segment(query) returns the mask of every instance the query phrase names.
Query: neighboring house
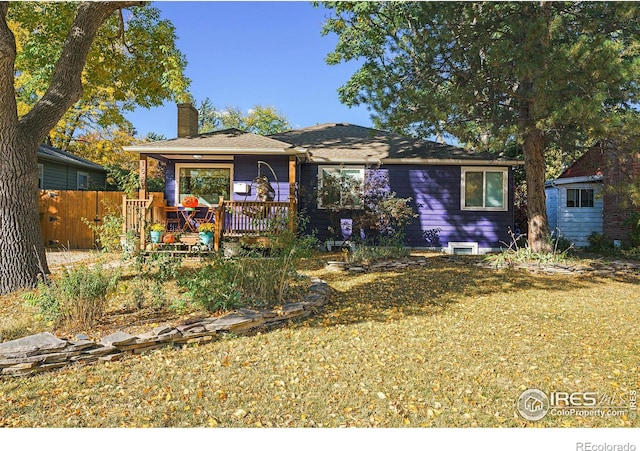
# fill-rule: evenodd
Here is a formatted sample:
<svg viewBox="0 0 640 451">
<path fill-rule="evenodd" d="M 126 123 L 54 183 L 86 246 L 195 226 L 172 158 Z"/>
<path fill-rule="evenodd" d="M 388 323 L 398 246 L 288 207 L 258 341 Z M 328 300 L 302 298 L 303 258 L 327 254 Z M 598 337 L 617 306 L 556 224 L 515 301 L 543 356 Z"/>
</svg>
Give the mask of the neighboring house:
<svg viewBox="0 0 640 451">
<path fill-rule="evenodd" d="M 104 190 L 106 186 L 106 169 L 99 165 L 90 161 L 48 145 L 43 144 L 37 149 L 39 189 L 62 190 Z"/>
<path fill-rule="evenodd" d="M 232 129 L 203 134 L 197 134 L 197 110 L 187 103 L 178 106 L 178 138 L 143 144 L 124 148 L 140 155 L 141 176 L 145 174 L 147 158 L 154 158 L 165 163 L 166 171 L 165 198 L 170 206 L 177 206 L 186 195 L 195 195 L 203 206 L 217 206 L 224 199 L 224 233 L 239 232 L 243 227 L 229 226 L 263 199 L 257 181 L 260 176 L 266 176 L 274 189 L 268 197 L 274 203 L 289 202 L 291 207 L 305 210 L 310 219 L 309 230 L 316 230 L 320 240 L 327 240 L 330 216 L 326 203 L 331 202 L 358 209 L 358 192 L 336 192 L 327 198 L 318 197 L 317 186 L 327 177 L 340 174 L 357 182 L 364 180 L 367 171 L 383 171 L 388 175 L 389 189 L 401 197 L 411 197 L 418 216 L 404 231 L 411 247 L 433 247 L 459 253 L 479 253 L 498 249 L 510 240 L 509 228 L 514 228 L 514 189 L 513 166 L 523 164 L 520 160 L 509 159 L 488 153 L 473 153 L 465 149 L 348 124 L 324 124 L 265 137 Z M 343 208 L 341 219 L 349 219 L 349 208 Z M 147 194 L 143 180 L 140 198 L 146 198 Z M 425 233 L 430 234 L 430 242 L 425 241 Z"/>
<path fill-rule="evenodd" d="M 555 180 L 547 181 L 545 189 L 548 220 L 551 231 L 564 237 L 578 247 L 585 247 L 589 245 L 588 237 L 593 233 L 602 234 L 609 240 L 623 243 L 627 241 L 631 228 L 627 223 L 633 212 L 640 213 L 640 207 L 633 208 L 625 196 L 615 189 L 615 184 L 624 178 L 640 176 L 640 166 L 637 155 L 634 161 L 620 161 L 618 153 L 608 145 L 598 144 L 589 150 Z M 631 157 L 631 152 L 625 157 Z"/>
</svg>

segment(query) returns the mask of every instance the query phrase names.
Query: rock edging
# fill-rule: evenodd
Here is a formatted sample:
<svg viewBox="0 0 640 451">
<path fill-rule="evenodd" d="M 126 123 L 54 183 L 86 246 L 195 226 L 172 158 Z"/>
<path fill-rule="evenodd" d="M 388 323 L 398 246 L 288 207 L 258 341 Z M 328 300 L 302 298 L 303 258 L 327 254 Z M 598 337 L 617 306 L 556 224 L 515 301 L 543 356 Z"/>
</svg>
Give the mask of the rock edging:
<svg viewBox="0 0 640 451">
<path fill-rule="evenodd" d="M 177 346 L 187 344 L 206 343 L 214 340 L 218 334 L 230 332 L 237 334 L 244 334 L 257 329 L 274 327 L 293 319 L 307 317 L 326 304 L 329 297 L 329 287 L 325 281 L 314 278 L 302 302 L 285 304 L 275 310 L 262 310 L 242 309 L 220 317 L 198 318 L 188 320 L 176 326 L 158 326 L 149 332 L 138 335 L 134 335 L 118 331 L 95 342 L 84 336 L 77 336 L 75 340 L 63 340 L 49 332 L 45 332 L 6 342 L 0 344 L 0 376 L 24 376 L 52 370 L 75 364 L 87 364 L 100 361 L 112 361 L 120 359 L 127 353 L 139 354 L 168 346 Z"/>
<path fill-rule="evenodd" d="M 327 263 L 327 269 L 334 271 L 346 271 L 355 273 L 360 272 L 381 271 L 385 271 L 405 269 L 411 267 L 424 266 L 428 266 L 428 261 L 426 257 L 407 257 L 396 259 L 375 261 L 371 263 L 354 263 L 339 261 L 331 261 Z"/>
</svg>

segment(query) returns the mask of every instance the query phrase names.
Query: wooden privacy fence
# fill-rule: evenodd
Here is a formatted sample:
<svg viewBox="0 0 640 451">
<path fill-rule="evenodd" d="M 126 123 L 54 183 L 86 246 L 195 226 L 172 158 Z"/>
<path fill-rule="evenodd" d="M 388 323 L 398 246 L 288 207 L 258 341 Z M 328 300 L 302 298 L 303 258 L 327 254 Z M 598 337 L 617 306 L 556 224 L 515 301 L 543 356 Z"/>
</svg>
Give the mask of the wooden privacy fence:
<svg viewBox="0 0 640 451">
<path fill-rule="evenodd" d="M 81 218 L 85 218 L 94 224 L 101 224 L 108 213 L 122 216 L 123 192 L 111 191 L 75 191 L 41 190 L 39 200 L 40 221 L 43 239 L 46 247 L 62 247 L 72 249 L 92 249 L 96 247 L 96 235 Z M 156 209 L 164 205 L 164 193 L 153 193 L 153 203 L 151 208 Z"/>
</svg>

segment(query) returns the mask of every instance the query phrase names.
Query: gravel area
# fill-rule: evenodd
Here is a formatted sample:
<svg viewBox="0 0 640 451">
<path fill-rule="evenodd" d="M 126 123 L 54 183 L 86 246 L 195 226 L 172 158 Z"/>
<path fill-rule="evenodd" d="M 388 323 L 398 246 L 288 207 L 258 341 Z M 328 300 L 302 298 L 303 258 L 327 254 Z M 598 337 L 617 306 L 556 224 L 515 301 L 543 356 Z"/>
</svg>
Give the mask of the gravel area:
<svg viewBox="0 0 640 451">
<path fill-rule="evenodd" d="M 46 251 L 47 261 L 51 270 L 71 265 L 80 262 L 86 262 L 88 263 L 94 261 L 99 256 L 98 252 L 90 250 L 69 250 L 65 251 L 54 250 L 52 251 Z"/>
</svg>

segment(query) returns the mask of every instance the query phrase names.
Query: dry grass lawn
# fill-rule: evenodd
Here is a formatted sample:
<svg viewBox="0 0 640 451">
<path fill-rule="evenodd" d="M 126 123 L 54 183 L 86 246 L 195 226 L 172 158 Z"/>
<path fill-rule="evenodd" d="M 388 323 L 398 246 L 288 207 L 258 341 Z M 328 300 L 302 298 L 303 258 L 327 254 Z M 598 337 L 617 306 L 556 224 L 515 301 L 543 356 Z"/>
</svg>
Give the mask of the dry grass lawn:
<svg viewBox="0 0 640 451">
<path fill-rule="evenodd" d="M 532 275 L 522 272 L 493 271 L 432 256 L 429 267 L 404 271 L 363 274 L 329 273 L 318 265 L 304 272 L 324 278 L 333 289 L 331 301 L 320 314 L 289 326 L 249 336 L 229 337 L 207 345 L 154 351 L 142 356 L 125 356 L 121 361 L 70 368 L 22 379 L 0 378 L 0 427 L 535 427 L 637 427 L 640 422 L 627 414 L 607 418 L 548 415 L 538 423 L 525 420 L 516 411 L 516 400 L 525 388 L 538 388 L 544 391 L 592 392 L 627 401 L 632 391 L 640 387 L 640 300 L 638 279 Z"/>
</svg>

